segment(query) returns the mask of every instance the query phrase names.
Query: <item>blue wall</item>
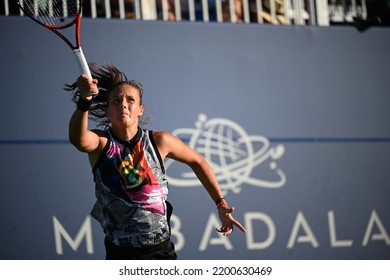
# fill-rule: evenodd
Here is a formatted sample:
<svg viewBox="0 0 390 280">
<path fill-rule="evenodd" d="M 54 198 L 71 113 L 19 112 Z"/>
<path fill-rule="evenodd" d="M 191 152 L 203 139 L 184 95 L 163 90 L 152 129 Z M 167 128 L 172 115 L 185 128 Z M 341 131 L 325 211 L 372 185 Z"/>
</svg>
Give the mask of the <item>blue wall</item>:
<svg viewBox="0 0 390 280">
<path fill-rule="evenodd" d="M 88 61 L 113 64 L 144 84 L 146 115 L 154 118 L 148 129 L 171 131 L 206 156 L 215 169 L 227 199 L 236 209 L 235 215 L 248 229 L 246 236 L 237 230 L 229 239 L 217 235 L 214 230 L 217 225 L 215 206 L 187 168 L 177 163 L 167 162 L 167 171 L 170 178 L 170 201 L 174 204 L 173 235 L 180 259 L 390 259 L 390 109 L 389 75 L 390 53 L 390 28 L 374 28 L 362 33 L 350 27 L 313 27 L 124 21 L 84 19 L 82 25 L 82 45 Z M 73 55 L 59 39 L 26 18 L 0 17 L 0 36 L 4 38 L 0 55 L 3 88 L 0 106 L 1 198 L 0 208 L 3 222 L 0 233 L 0 259 L 104 259 L 103 236 L 99 225 L 88 216 L 94 201 L 94 186 L 87 158 L 67 142 L 68 121 L 74 109 L 69 94 L 62 90 L 64 83 L 74 82 L 78 75 L 78 68 Z"/>
</svg>

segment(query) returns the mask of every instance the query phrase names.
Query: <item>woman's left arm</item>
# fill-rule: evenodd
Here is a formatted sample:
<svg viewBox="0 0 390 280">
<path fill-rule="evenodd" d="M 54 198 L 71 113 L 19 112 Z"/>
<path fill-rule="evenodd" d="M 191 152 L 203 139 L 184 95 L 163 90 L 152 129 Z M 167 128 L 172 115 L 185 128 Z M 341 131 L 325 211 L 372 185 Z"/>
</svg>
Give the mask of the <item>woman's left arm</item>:
<svg viewBox="0 0 390 280">
<path fill-rule="evenodd" d="M 207 191 L 214 202 L 221 200 L 218 204 L 218 213 L 222 223 L 222 226 L 216 230 L 225 234 L 223 235 L 228 235 L 233 232 L 233 226 L 237 226 L 241 231 L 246 232 L 245 228 L 230 214 L 234 211 L 234 207 L 229 208 L 227 201 L 223 198 L 222 193 L 214 172 L 209 164 L 205 159 L 205 158 L 198 153 L 183 142 L 178 137 L 166 132 L 154 132 L 153 136 L 158 147 L 160 154 L 163 159 L 167 157 L 178 161 L 188 165 L 193 170 L 195 174 Z"/>
</svg>

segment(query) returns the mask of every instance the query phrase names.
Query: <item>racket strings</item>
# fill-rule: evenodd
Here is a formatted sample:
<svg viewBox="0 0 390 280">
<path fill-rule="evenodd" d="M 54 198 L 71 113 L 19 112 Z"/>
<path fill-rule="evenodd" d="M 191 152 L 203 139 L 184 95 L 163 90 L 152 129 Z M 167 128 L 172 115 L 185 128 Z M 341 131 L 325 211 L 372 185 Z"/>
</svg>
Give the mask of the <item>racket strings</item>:
<svg viewBox="0 0 390 280">
<path fill-rule="evenodd" d="M 70 23 L 79 12 L 80 10 L 80 0 L 23 0 L 21 4 L 25 13 L 29 16 L 46 25 L 55 26 L 62 26 Z"/>
</svg>

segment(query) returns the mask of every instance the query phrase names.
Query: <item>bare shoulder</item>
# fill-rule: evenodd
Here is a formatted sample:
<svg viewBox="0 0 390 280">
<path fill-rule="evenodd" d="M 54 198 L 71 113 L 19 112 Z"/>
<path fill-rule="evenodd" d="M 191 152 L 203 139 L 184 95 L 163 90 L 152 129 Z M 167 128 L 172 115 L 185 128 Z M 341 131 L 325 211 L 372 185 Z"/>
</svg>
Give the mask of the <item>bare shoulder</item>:
<svg viewBox="0 0 390 280">
<path fill-rule="evenodd" d="M 181 142 L 177 137 L 168 132 L 164 131 L 153 131 L 153 137 L 162 158 L 168 157 L 176 145 Z"/>
<path fill-rule="evenodd" d="M 201 156 L 186 144 L 182 140 L 176 136 L 170 133 L 161 131 L 163 132 L 153 132 L 153 137 L 155 141 L 161 156 L 164 160 L 166 157 L 183 162 L 188 164 L 194 162 L 198 162 L 201 160 Z"/>
<path fill-rule="evenodd" d="M 174 137 L 173 135 L 165 131 L 153 131 L 153 137 L 155 141 L 160 143 L 163 142 L 168 141 Z"/>
<path fill-rule="evenodd" d="M 155 142 L 159 149 L 167 145 L 169 145 L 169 143 L 173 137 L 173 135 L 165 131 L 153 131 L 153 138 Z"/>
<path fill-rule="evenodd" d="M 94 129 L 90 131 L 94 133 L 95 133 L 99 139 L 99 144 L 97 148 L 98 150 L 101 146 L 105 146 L 105 145 L 107 142 L 108 137 L 107 136 L 107 132 L 104 130 Z"/>
<path fill-rule="evenodd" d="M 153 131 L 153 137 L 157 145 L 157 146 L 176 145 L 184 143 L 176 136 L 168 132 L 164 131 Z"/>
</svg>

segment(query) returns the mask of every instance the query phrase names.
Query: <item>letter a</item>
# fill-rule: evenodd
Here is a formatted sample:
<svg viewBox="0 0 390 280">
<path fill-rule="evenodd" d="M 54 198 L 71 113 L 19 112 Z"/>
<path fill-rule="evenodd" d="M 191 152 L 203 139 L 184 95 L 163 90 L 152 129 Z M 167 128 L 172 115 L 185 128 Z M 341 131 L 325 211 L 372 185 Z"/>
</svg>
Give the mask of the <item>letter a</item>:
<svg viewBox="0 0 390 280">
<path fill-rule="evenodd" d="M 376 241 L 380 240 L 384 240 L 386 244 L 386 245 L 390 245 L 390 239 L 388 234 L 380 219 L 375 210 L 373 210 L 371 214 L 370 218 L 365 234 L 362 244 L 362 246 L 367 246 L 369 240 L 371 236 L 371 241 L 372 240 Z M 379 230 L 380 233 L 373 234 L 371 235 L 374 225 L 375 224 Z"/>
<path fill-rule="evenodd" d="M 293 248 L 296 240 L 301 243 L 306 242 L 308 242 L 312 244 L 312 246 L 316 248 L 319 247 L 318 241 L 316 239 L 313 233 L 302 212 L 298 212 L 296 219 L 293 226 L 292 232 L 291 232 L 287 247 L 289 249 Z M 297 238 L 298 233 L 301 226 L 306 233 L 306 235 L 300 236 Z"/>
<path fill-rule="evenodd" d="M 202 237 L 201 243 L 199 247 L 200 252 L 201 251 L 205 251 L 207 247 L 208 242 L 213 245 L 224 245 L 227 251 L 228 250 L 232 250 L 233 248 L 232 244 L 230 243 L 228 238 L 227 238 L 221 234 L 218 238 L 211 238 L 210 240 L 211 233 L 215 231 L 215 228 L 219 227 L 219 221 L 217 217 L 214 213 L 211 213 L 206 228 Z"/>
</svg>

